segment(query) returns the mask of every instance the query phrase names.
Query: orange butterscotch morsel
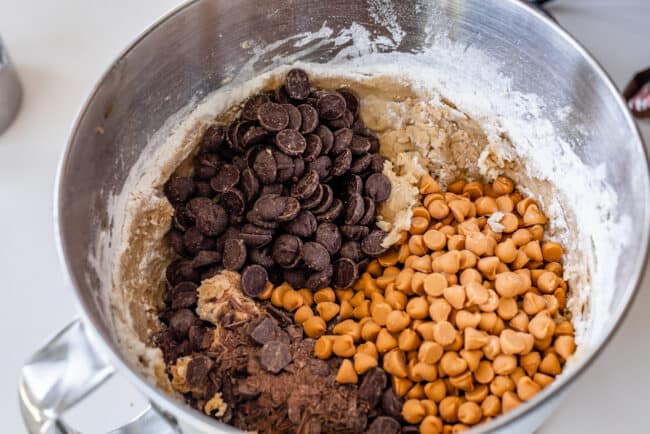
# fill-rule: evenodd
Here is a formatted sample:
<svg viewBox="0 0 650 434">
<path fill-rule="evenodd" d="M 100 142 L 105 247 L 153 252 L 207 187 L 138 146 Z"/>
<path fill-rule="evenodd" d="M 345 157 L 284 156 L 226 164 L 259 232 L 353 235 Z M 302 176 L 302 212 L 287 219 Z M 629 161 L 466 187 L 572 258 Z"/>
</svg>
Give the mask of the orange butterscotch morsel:
<svg viewBox="0 0 650 434">
<path fill-rule="evenodd" d="M 466 361 L 469 371 L 474 372 L 478 367 L 480 361 L 483 356 L 482 351 L 478 350 L 470 350 L 462 349 L 459 353 L 462 358 Z"/>
<path fill-rule="evenodd" d="M 439 344 L 435 342 L 426 341 L 422 342 L 418 350 L 418 360 L 421 362 L 433 365 L 439 361 L 443 354 L 443 347 Z"/>
<path fill-rule="evenodd" d="M 418 187 L 420 195 L 425 195 L 433 193 L 438 193 L 442 191 L 438 183 L 430 175 L 426 174 L 421 176 L 418 183 Z"/>
<path fill-rule="evenodd" d="M 542 388 L 539 384 L 535 383 L 531 378 L 527 376 L 523 376 L 517 381 L 516 386 L 517 395 L 521 400 L 525 401 L 530 399 L 534 397 Z"/>
<path fill-rule="evenodd" d="M 377 259 L 378 264 L 384 267 L 393 266 L 398 263 L 399 255 L 399 250 L 395 248 L 391 248 L 386 252 L 379 256 Z M 377 270 L 376 269 L 377 275 L 381 275 L 381 269 Z M 371 271 L 366 270 L 369 272 Z"/>
<path fill-rule="evenodd" d="M 356 384 L 358 381 L 358 377 L 356 372 L 352 363 L 349 359 L 344 359 L 341 364 L 337 373 L 336 377 L 336 381 L 341 384 Z"/>
<path fill-rule="evenodd" d="M 479 198 L 475 202 L 476 210 L 479 215 L 484 216 L 488 216 L 498 211 L 498 206 L 496 200 L 493 198 L 488 196 L 484 196 Z"/>
<path fill-rule="evenodd" d="M 543 311 L 538 313 L 531 319 L 528 327 L 531 334 L 537 339 L 542 340 L 554 335 L 555 327 L 555 323 L 546 311 Z"/>
<path fill-rule="evenodd" d="M 283 298 L 284 294 L 288 291 L 293 291 L 293 288 L 289 285 L 284 283 L 274 289 L 270 298 L 272 306 L 273 305 L 276 307 L 283 307 Z"/>
<path fill-rule="evenodd" d="M 447 288 L 448 284 L 447 278 L 443 274 L 439 273 L 432 273 L 427 275 L 424 279 L 424 290 L 427 295 L 437 297 L 442 295 L 445 288 Z"/>
<path fill-rule="evenodd" d="M 351 357 L 355 354 L 356 350 L 353 338 L 348 335 L 339 335 L 331 338 L 333 341 L 332 349 L 333 353 L 340 357 L 346 358 Z"/>
<path fill-rule="evenodd" d="M 544 261 L 551 262 L 558 262 L 561 260 L 563 253 L 563 249 L 561 244 L 554 242 L 548 241 L 543 243 L 541 248 Z"/>
<path fill-rule="evenodd" d="M 425 297 L 412 297 L 408 302 L 406 307 L 406 311 L 412 319 L 424 319 L 428 317 L 429 304 Z"/>
<path fill-rule="evenodd" d="M 478 256 L 483 256 L 488 251 L 489 247 L 489 241 L 487 236 L 479 232 L 470 232 L 465 238 L 465 248 Z"/>
<path fill-rule="evenodd" d="M 434 334 L 435 322 L 431 321 L 424 321 L 415 326 L 415 330 L 422 336 L 423 340 L 428 341 L 434 341 Z"/>
<path fill-rule="evenodd" d="M 521 247 L 528 258 L 532 261 L 543 261 L 542 251 L 538 240 L 534 240 Z"/>
<path fill-rule="evenodd" d="M 420 434 L 443 434 L 443 423 L 441 418 L 431 415 L 427 415 L 422 421 L 419 426 Z"/>
<path fill-rule="evenodd" d="M 409 399 L 403 404 L 402 409 L 402 416 L 406 422 L 412 424 L 416 424 L 420 422 L 426 415 L 426 409 L 419 400 L 415 399 Z"/>
<path fill-rule="evenodd" d="M 308 337 L 313 338 L 317 338 L 321 336 L 326 332 L 327 326 L 325 322 L 321 317 L 313 316 L 302 323 L 303 330 Z"/>
<path fill-rule="evenodd" d="M 437 199 L 430 202 L 427 208 L 430 214 L 434 219 L 441 220 L 445 218 L 450 213 L 450 209 L 446 202 L 442 200 Z"/>
<path fill-rule="evenodd" d="M 462 310 L 456 311 L 455 320 L 455 324 L 458 329 L 462 331 L 467 328 L 470 327 L 476 328 L 479 324 L 481 320 L 481 314 L 478 312 L 472 312 L 468 310 Z"/>
<path fill-rule="evenodd" d="M 313 303 L 313 293 L 311 290 L 304 288 L 301 289 L 297 291 L 301 295 L 302 299 L 303 297 L 304 305 L 311 306 Z"/>
<path fill-rule="evenodd" d="M 399 273 L 395 279 L 394 285 L 397 290 L 404 292 L 410 292 L 411 288 L 411 282 L 414 274 L 414 270 L 410 268 L 403 268 Z"/>
<path fill-rule="evenodd" d="M 521 401 L 513 391 L 506 391 L 502 397 L 502 406 L 503 412 L 507 412 L 515 408 L 522 403 Z"/>
<path fill-rule="evenodd" d="M 427 398 L 437 403 L 438 403 L 446 396 L 447 392 L 447 388 L 444 380 L 440 379 L 435 381 L 427 383 L 424 387 L 424 391 Z"/>
<path fill-rule="evenodd" d="M 498 308 L 499 302 L 499 297 L 497 293 L 492 289 L 488 289 L 488 299 L 484 304 L 479 305 L 479 309 L 484 312 L 494 312 Z"/>
<path fill-rule="evenodd" d="M 398 349 L 393 349 L 384 355 L 383 360 L 383 367 L 386 372 L 397 377 L 404 378 L 408 376 L 408 372 L 407 368 L 406 359 L 404 352 Z"/>
<path fill-rule="evenodd" d="M 547 221 L 546 216 L 541 212 L 536 204 L 532 204 L 528 206 L 523 216 L 523 222 L 525 226 L 544 225 Z"/>
<path fill-rule="evenodd" d="M 414 216 L 411 220 L 411 225 L 408 231 L 412 234 L 422 234 L 428 229 L 430 220 L 422 216 Z"/>
<path fill-rule="evenodd" d="M 482 384 L 487 385 L 494 379 L 495 374 L 494 369 L 491 362 L 484 360 L 479 362 L 478 366 L 474 373 L 474 377 L 478 383 Z"/>
<path fill-rule="evenodd" d="M 436 264 L 435 271 L 446 272 L 444 273 L 453 274 L 457 273 L 460 269 L 460 255 L 459 251 L 449 251 L 440 256 L 435 260 Z"/>
<path fill-rule="evenodd" d="M 485 303 L 488 301 L 489 295 L 488 291 L 482 284 L 475 281 L 470 282 L 465 284 L 465 292 L 468 300 L 471 304 L 480 305 Z M 461 279 L 461 284 L 463 284 L 462 281 L 462 276 Z"/>
<path fill-rule="evenodd" d="M 342 319 L 348 319 L 352 317 L 353 315 L 354 308 L 350 303 L 348 300 L 342 300 L 340 304 L 339 317 Z"/>
<path fill-rule="evenodd" d="M 449 383 L 455 388 L 459 390 L 465 391 L 472 390 L 474 386 L 472 373 L 470 371 L 466 371 L 458 375 L 449 378 Z"/>
<path fill-rule="evenodd" d="M 447 396 L 440 401 L 438 408 L 439 413 L 443 420 L 447 422 L 453 423 L 458 420 L 458 410 L 462 402 L 460 398 L 456 396 Z"/>
<path fill-rule="evenodd" d="M 294 316 L 294 321 L 295 323 L 300 325 L 304 323 L 305 321 L 314 316 L 314 314 L 312 310 L 309 306 L 303 305 L 295 311 Z"/>
<path fill-rule="evenodd" d="M 465 391 L 465 397 L 467 401 L 479 403 L 479 404 L 488 396 L 489 392 L 489 388 L 484 384 L 474 385 L 474 388 L 470 391 Z"/>
<path fill-rule="evenodd" d="M 388 314 L 386 322 L 386 329 L 390 332 L 399 332 L 405 329 L 410 324 L 411 320 L 410 316 L 406 312 L 397 310 L 393 310 Z"/>
<path fill-rule="evenodd" d="M 574 337 L 571 335 L 562 335 L 557 337 L 554 344 L 554 348 L 557 353 L 562 359 L 567 360 L 575 351 L 576 347 Z"/>
<path fill-rule="evenodd" d="M 337 316 L 340 310 L 340 306 L 338 304 L 331 302 L 324 302 L 317 304 L 316 309 L 321 317 L 326 321 L 330 320 Z"/>
<path fill-rule="evenodd" d="M 548 294 L 553 293 L 559 284 L 559 279 L 555 273 L 548 271 L 544 271 L 537 279 L 537 288 L 542 292 Z"/>
<path fill-rule="evenodd" d="M 500 334 L 499 339 L 501 350 L 504 354 L 519 354 L 523 352 L 526 348 L 526 341 L 523 333 L 508 329 L 504 329 Z"/>
<path fill-rule="evenodd" d="M 336 294 L 332 288 L 324 288 L 315 292 L 313 297 L 313 301 L 317 304 L 323 302 L 336 302 Z"/>
<path fill-rule="evenodd" d="M 460 405 L 458 411 L 458 419 L 463 423 L 468 425 L 472 425 L 476 424 L 481 420 L 482 416 L 482 410 L 480 406 L 473 402 L 469 401 Z"/>
<path fill-rule="evenodd" d="M 333 327 L 332 332 L 336 335 L 347 335 L 351 337 L 354 342 L 361 340 L 361 324 L 351 319 L 349 319 L 340 322 Z"/>
<path fill-rule="evenodd" d="M 378 362 L 377 358 L 371 356 L 365 353 L 357 352 L 354 356 L 354 368 L 357 374 L 361 375 L 365 373 L 369 370 L 378 366 Z"/>
<path fill-rule="evenodd" d="M 378 335 L 382 328 L 373 320 L 371 321 L 366 321 L 361 328 L 361 338 L 366 341 L 375 341 Z"/>
<path fill-rule="evenodd" d="M 321 336 L 316 342 L 314 348 L 314 354 L 320 359 L 325 360 L 329 359 L 332 355 L 333 345 L 333 337 L 329 336 Z"/>
<path fill-rule="evenodd" d="M 444 353 L 439 363 L 440 366 L 444 373 L 449 376 L 455 376 L 459 375 L 467 370 L 468 366 L 467 361 L 458 355 L 458 353 L 451 351 Z"/>
<path fill-rule="evenodd" d="M 515 391 L 516 386 L 512 379 L 508 376 L 496 376 L 492 381 L 489 386 L 491 393 L 501 398 L 507 391 Z"/>
<path fill-rule="evenodd" d="M 426 255 L 422 256 L 413 256 L 412 262 L 410 263 L 410 267 L 419 272 L 428 273 L 432 272 L 432 261 L 430 256 Z"/>
<path fill-rule="evenodd" d="M 393 310 L 390 304 L 386 302 L 373 302 L 370 306 L 370 314 L 373 320 L 380 326 L 385 326 L 388 316 Z"/>
<path fill-rule="evenodd" d="M 438 372 L 436 366 L 428 364 L 415 360 L 409 363 L 409 375 L 411 380 L 416 381 L 426 381 L 428 382 L 436 380 Z"/>
<path fill-rule="evenodd" d="M 497 256 L 491 256 L 489 257 L 483 257 L 479 259 L 477 266 L 478 270 L 482 273 L 485 278 L 489 280 L 493 280 L 496 278 L 497 270 L 500 262 Z"/>
<path fill-rule="evenodd" d="M 505 176 L 501 175 L 496 177 L 491 186 L 494 192 L 498 195 L 511 194 L 514 190 L 514 184 L 513 180 Z"/>
<path fill-rule="evenodd" d="M 410 390 L 413 386 L 413 382 L 407 378 L 401 378 L 396 376 L 392 376 L 391 379 L 392 388 L 396 395 L 401 398 L 405 396 Z"/>
<path fill-rule="evenodd" d="M 498 208 L 500 212 L 507 213 L 511 213 L 514 209 L 514 203 L 511 197 L 507 195 L 498 196 L 495 200 Z"/>
<path fill-rule="evenodd" d="M 378 359 L 379 355 L 379 353 L 376 346 L 373 342 L 369 341 L 361 344 L 357 347 L 357 353 L 363 353 L 371 356 L 376 359 Z"/>
<path fill-rule="evenodd" d="M 541 386 L 542 388 L 546 387 L 551 384 L 554 380 L 552 376 L 544 374 L 537 372 L 539 373 L 535 373 L 533 377 L 533 381 Z"/>
<path fill-rule="evenodd" d="M 517 254 L 517 248 L 512 238 L 509 238 L 504 241 L 498 244 L 495 249 L 495 253 L 499 260 L 504 263 L 509 264 L 516 260 Z"/>
<path fill-rule="evenodd" d="M 500 354 L 492 361 L 492 365 L 494 372 L 498 375 L 509 375 L 514 372 L 517 367 L 518 361 L 516 356 L 508 354 Z"/>
<path fill-rule="evenodd" d="M 510 327 L 518 331 L 524 332 L 528 331 L 529 322 L 529 318 L 527 314 L 522 311 L 518 311 L 517 313 L 509 322 Z"/>
<path fill-rule="evenodd" d="M 508 297 L 504 297 L 499 300 L 499 304 L 496 311 L 501 318 L 505 320 L 510 320 L 517 314 L 518 310 L 517 301 L 513 298 Z"/>
<path fill-rule="evenodd" d="M 398 346 L 401 350 L 406 352 L 410 351 L 417 350 L 420 345 L 421 341 L 418 334 L 413 330 L 409 329 L 405 329 L 400 332 L 398 339 Z"/>
<path fill-rule="evenodd" d="M 471 209 L 471 203 L 469 200 L 461 199 L 456 199 L 451 201 L 447 204 L 455 220 L 462 223 L 469 214 Z"/>
<path fill-rule="evenodd" d="M 275 288 L 271 282 L 267 282 L 267 283 L 263 292 L 257 298 L 261 300 L 266 300 L 270 299 L 272 295 Z"/>
<path fill-rule="evenodd" d="M 376 345 L 377 349 L 380 353 L 384 353 L 390 351 L 398 346 L 398 340 L 390 333 L 385 329 L 382 328 L 379 332 L 376 339 Z"/>
<path fill-rule="evenodd" d="M 435 324 L 433 331 L 435 341 L 439 343 L 440 345 L 445 346 L 452 344 L 456 338 L 457 331 L 451 323 L 445 320 L 443 320 Z"/>
<path fill-rule="evenodd" d="M 483 188 L 481 183 L 476 181 L 468 182 L 463 188 L 463 196 L 469 196 L 470 200 L 474 201 L 483 196 Z"/>
<path fill-rule="evenodd" d="M 482 410 L 485 417 L 491 417 L 496 416 L 501 413 L 501 402 L 498 396 L 493 395 L 489 395 L 482 401 L 481 406 Z"/>
<path fill-rule="evenodd" d="M 447 240 L 447 236 L 443 233 L 434 229 L 426 231 L 423 235 L 423 242 L 427 248 L 433 251 L 437 251 L 441 250 L 446 246 Z"/>
<path fill-rule="evenodd" d="M 516 215 L 510 212 L 506 212 L 503 216 L 499 222 L 503 227 L 503 233 L 509 234 L 515 232 L 519 227 L 519 221 Z"/>
<path fill-rule="evenodd" d="M 480 272 L 474 268 L 470 268 L 463 270 L 460 274 L 459 281 L 461 285 L 467 286 L 470 282 L 474 282 L 480 284 L 482 283 L 482 277 Z"/>
<path fill-rule="evenodd" d="M 448 301 L 450 305 L 456 309 L 462 309 L 464 305 L 466 297 L 465 290 L 461 285 L 453 285 L 448 287 L 443 290 L 443 294 L 444 298 Z"/>
<path fill-rule="evenodd" d="M 536 314 L 540 312 L 546 308 L 546 302 L 543 296 L 529 291 L 524 296 L 522 304 L 523 309 L 526 314 L 531 316 Z"/>
<path fill-rule="evenodd" d="M 457 250 L 459 251 L 464 249 L 465 247 L 465 236 L 460 234 L 456 234 L 456 235 L 449 236 L 447 242 L 447 249 L 450 251 Z"/>
<path fill-rule="evenodd" d="M 423 235 L 412 235 L 408 241 L 408 246 L 411 253 L 412 254 L 417 256 L 421 256 L 427 253 L 428 248 L 425 244 Z"/>
<path fill-rule="evenodd" d="M 489 342 L 489 338 L 487 333 L 478 330 L 472 327 L 469 327 L 464 330 L 464 348 L 467 350 L 474 350 L 479 349 L 485 346 Z"/>
<path fill-rule="evenodd" d="M 504 272 L 496 275 L 495 288 L 499 295 L 503 297 L 514 297 L 520 293 L 525 289 L 525 283 L 521 276 L 516 273 L 512 272 Z"/>
</svg>

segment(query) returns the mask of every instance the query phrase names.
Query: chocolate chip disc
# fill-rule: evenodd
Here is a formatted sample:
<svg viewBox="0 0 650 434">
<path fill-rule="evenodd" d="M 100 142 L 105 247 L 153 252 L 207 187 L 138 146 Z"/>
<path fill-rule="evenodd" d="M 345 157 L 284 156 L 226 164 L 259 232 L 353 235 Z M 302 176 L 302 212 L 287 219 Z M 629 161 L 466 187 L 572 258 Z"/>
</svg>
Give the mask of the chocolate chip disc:
<svg viewBox="0 0 650 434">
<path fill-rule="evenodd" d="M 266 271 L 262 266 L 255 264 L 246 267 L 241 276 L 241 284 L 243 292 L 250 297 L 257 297 L 263 293 L 266 285 L 268 276 Z"/>
<path fill-rule="evenodd" d="M 291 187 L 291 195 L 296 198 L 300 200 L 306 199 L 313 194 L 316 190 L 319 184 L 319 177 L 318 173 L 314 170 L 309 170 L 298 182 Z"/>
<path fill-rule="evenodd" d="M 364 197 L 364 201 L 365 213 L 361 220 L 357 223 L 360 225 L 369 225 L 373 222 L 375 218 L 376 206 L 374 201 L 368 197 Z"/>
<path fill-rule="evenodd" d="M 268 95 L 264 94 L 258 94 L 248 99 L 244 105 L 242 112 L 242 117 L 247 120 L 252 121 L 257 120 L 257 116 L 258 112 L 260 106 L 270 101 Z"/>
<path fill-rule="evenodd" d="M 286 234 L 284 234 L 277 237 L 273 245 L 272 256 L 275 262 L 282 267 L 287 268 L 292 268 L 300 261 L 303 247 L 302 241 L 297 236 Z"/>
<path fill-rule="evenodd" d="M 206 250 L 200 250 L 192 260 L 191 263 L 194 268 L 199 268 L 217 263 L 221 261 L 221 255 L 218 251 Z"/>
<path fill-rule="evenodd" d="M 305 287 L 313 291 L 329 286 L 333 273 L 333 268 L 331 264 L 328 264 L 323 270 L 314 272 L 308 276 L 304 284 Z"/>
<path fill-rule="evenodd" d="M 296 218 L 299 213 L 301 209 L 300 202 L 296 199 L 292 197 L 285 197 L 286 204 L 283 212 L 278 216 L 276 220 L 280 222 L 285 222 L 290 221 Z"/>
<path fill-rule="evenodd" d="M 316 106 L 321 118 L 328 120 L 332 120 L 340 118 L 344 113 L 346 109 L 346 103 L 344 98 L 339 93 L 326 93 L 318 98 Z"/>
<path fill-rule="evenodd" d="M 390 180 L 386 176 L 381 173 L 375 173 L 370 175 L 366 181 L 365 186 L 366 194 L 372 199 L 377 202 L 382 202 L 386 200 L 389 196 L 391 191 L 391 187 Z"/>
<path fill-rule="evenodd" d="M 321 214 L 317 214 L 317 221 L 322 222 L 330 222 L 336 220 L 340 216 L 342 212 L 344 207 L 343 202 L 337 198 L 333 200 L 332 204 L 328 210 Z"/>
<path fill-rule="evenodd" d="M 349 196 L 346 206 L 345 211 L 345 223 L 348 225 L 352 225 L 357 224 L 364 214 L 364 202 L 363 197 L 359 194 L 354 194 Z"/>
<path fill-rule="evenodd" d="M 225 130 L 222 125 L 214 124 L 208 127 L 205 132 L 201 140 L 200 146 L 203 151 L 208 152 L 216 152 L 223 143 L 225 139 Z"/>
<path fill-rule="evenodd" d="M 260 363 L 264 369 L 275 374 L 279 373 L 283 369 L 292 361 L 292 357 L 288 345 L 279 341 L 269 341 L 263 345 L 260 354 Z"/>
<path fill-rule="evenodd" d="M 276 132 L 285 129 L 289 123 L 289 116 L 285 108 L 281 104 L 270 102 L 268 102 L 261 105 L 258 109 L 257 117 L 262 127 L 269 131 Z"/>
<path fill-rule="evenodd" d="M 317 226 L 317 222 L 315 216 L 310 211 L 306 210 L 301 210 L 295 219 L 284 224 L 283 227 L 285 231 L 291 234 L 299 236 L 305 238 L 310 237 L 316 230 Z"/>
<path fill-rule="evenodd" d="M 399 422 L 395 419 L 390 417 L 384 416 L 380 416 L 375 419 L 370 425 L 367 431 L 367 434 L 402 434 L 402 428 Z"/>
<path fill-rule="evenodd" d="M 323 198 L 324 194 L 324 189 L 322 184 L 319 184 L 313 194 L 301 201 L 302 208 L 309 210 L 311 210 L 316 207 L 320 204 Z"/>
<path fill-rule="evenodd" d="M 300 112 L 297 107 L 291 104 L 282 104 L 289 116 L 289 123 L 287 127 L 291 129 L 298 130 L 301 128 L 302 122 L 302 117 Z"/>
<path fill-rule="evenodd" d="M 268 133 L 264 128 L 257 126 L 250 126 L 242 136 L 239 143 L 245 147 L 249 147 L 259 143 L 263 141 L 267 137 Z"/>
<path fill-rule="evenodd" d="M 338 90 L 338 92 L 345 100 L 347 109 L 355 116 L 357 115 L 359 110 L 360 104 L 360 100 L 357 94 L 352 90 L 348 88 L 343 88 Z"/>
<path fill-rule="evenodd" d="M 165 194 L 169 201 L 174 205 L 185 202 L 191 197 L 195 190 L 195 184 L 192 179 L 185 177 L 174 177 L 169 180 L 165 186 Z"/>
<path fill-rule="evenodd" d="M 265 149 L 258 153 L 257 154 L 254 160 L 253 169 L 260 181 L 265 184 L 270 184 L 275 182 L 277 174 L 277 167 L 276 162 L 270 149 Z"/>
<path fill-rule="evenodd" d="M 259 214 L 262 219 L 269 221 L 276 220 L 284 211 L 287 205 L 287 198 L 279 195 L 280 194 L 265 194 L 256 201 L 253 207 L 253 211 Z"/>
<path fill-rule="evenodd" d="M 316 214 L 321 214 L 327 211 L 331 206 L 333 202 L 334 198 L 334 193 L 332 189 L 329 185 L 325 184 L 321 184 L 323 188 L 323 194 L 322 199 L 318 206 L 313 208 L 312 212 Z"/>
<path fill-rule="evenodd" d="M 359 155 L 364 154 L 368 152 L 371 146 L 369 139 L 363 136 L 354 134 L 351 141 L 350 147 L 354 155 Z"/>
<path fill-rule="evenodd" d="M 239 181 L 240 175 L 240 170 L 236 166 L 229 164 L 223 164 L 215 176 L 211 179 L 210 184 L 213 189 L 217 192 L 223 193 L 227 190 L 236 186 Z"/>
<path fill-rule="evenodd" d="M 333 146 L 334 142 L 334 136 L 331 130 L 327 126 L 323 125 L 319 125 L 314 132 L 320 137 L 322 144 L 322 148 L 321 152 L 323 155 L 328 154 L 331 150 Z"/>
<path fill-rule="evenodd" d="M 336 224 L 330 223 L 321 223 L 316 230 L 315 240 L 326 248 L 330 255 L 334 255 L 340 250 L 342 242 L 341 234 L 339 228 Z"/>
<path fill-rule="evenodd" d="M 246 204 L 246 199 L 241 191 L 235 188 L 231 188 L 223 193 L 221 196 L 221 204 L 228 213 L 236 215 L 241 215 L 244 211 Z"/>
<path fill-rule="evenodd" d="M 228 223 L 228 216 L 225 210 L 221 206 L 216 204 L 209 199 L 200 197 L 201 198 L 194 198 L 188 202 L 188 209 L 194 217 L 196 223 L 196 227 L 206 236 L 214 236 L 218 235 L 224 231 Z"/>
<path fill-rule="evenodd" d="M 308 242 L 304 244 L 302 251 L 302 257 L 306 266 L 314 270 L 321 271 L 330 263 L 330 256 L 326 248 L 318 242 Z"/>
<path fill-rule="evenodd" d="M 237 271 L 243 267 L 246 261 L 247 253 L 245 244 L 243 240 L 234 238 L 226 240 L 223 255 L 223 264 L 226 269 Z"/>
<path fill-rule="evenodd" d="M 388 248 L 381 245 L 387 235 L 385 231 L 379 230 L 374 230 L 361 241 L 361 248 L 364 253 L 370 256 L 376 256 L 380 255 L 388 250 Z"/>
<path fill-rule="evenodd" d="M 307 144 L 305 137 L 297 131 L 292 129 L 284 129 L 276 134 L 275 141 L 277 147 L 286 154 L 292 156 L 296 156 L 301 154 L 305 151 Z"/>
<path fill-rule="evenodd" d="M 319 136 L 315 134 L 308 134 L 305 136 L 306 142 L 306 146 L 303 157 L 305 161 L 309 162 L 313 161 L 320 155 L 322 148 L 322 142 Z"/>
<path fill-rule="evenodd" d="M 333 285 L 337 288 L 348 288 L 358 279 L 358 271 L 356 263 L 352 259 L 346 258 L 341 258 L 334 262 L 334 266 Z"/>
<path fill-rule="evenodd" d="M 304 134 L 314 132 L 318 125 L 318 113 L 314 107 L 308 104 L 303 104 L 296 107 L 300 112 L 302 121 L 300 131 Z"/>
<path fill-rule="evenodd" d="M 387 378 L 383 369 L 379 368 L 374 368 L 366 373 L 359 387 L 359 398 L 368 404 L 369 408 L 374 408 L 379 402 L 381 398 L 383 390 L 387 387 Z"/>
<path fill-rule="evenodd" d="M 370 230 L 367 225 L 356 224 L 358 225 L 343 225 L 340 229 L 343 236 L 344 237 L 349 240 L 354 240 L 358 241 L 368 235 Z"/>
<path fill-rule="evenodd" d="M 333 146 L 330 152 L 335 155 L 350 147 L 354 133 L 348 128 L 342 128 L 335 131 L 334 135 L 334 139 Z"/>
<path fill-rule="evenodd" d="M 309 96 L 310 90 L 310 85 L 308 76 L 305 71 L 298 69 L 292 69 L 287 73 L 285 86 L 288 96 L 297 100 L 304 100 Z"/>
<path fill-rule="evenodd" d="M 318 173 L 319 177 L 319 181 L 321 181 L 328 177 L 332 168 L 332 161 L 328 156 L 322 155 L 317 158 L 313 161 L 308 163 L 309 170 L 314 170 Z"/>
<path fill-rule="evenodd" d="M 346 258 L 350 259 L 356 263 L 362 259 L 364 255 L 364 253 L 361 248 L 360 243 L 356 241 L 351 240 L 343 243 L 341 248 L 339 254 L 342 258 Z"/>
<path fill-rule="evenodd" d="M 400 399 L 390 387 L 382 394 L 381 406 L 385 413 L 389 416 L 396 418 L 401 418 L 402 402 Z"/>
<path fill-rule="evenodd" d="M 352 160 L 352 153 L 350 149 L 346 148 L 338 154 L 335 158 L 333 162 L 333 166 L 330 172 L 331 176 L 340 176 L 344 174 L 349 171 L 351 166 Z"/>
</svg>

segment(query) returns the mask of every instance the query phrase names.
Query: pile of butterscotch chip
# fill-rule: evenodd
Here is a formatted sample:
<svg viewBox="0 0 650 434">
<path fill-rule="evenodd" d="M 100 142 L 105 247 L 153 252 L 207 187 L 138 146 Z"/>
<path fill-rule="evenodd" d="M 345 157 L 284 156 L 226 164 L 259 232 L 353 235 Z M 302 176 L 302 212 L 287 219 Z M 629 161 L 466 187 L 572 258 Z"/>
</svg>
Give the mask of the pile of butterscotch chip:
<svg viewBox="0 0 650 434">
<path fill-rule="evenodd" d="M 428 174 L 420 179 L 421 206 L 414 208 L 410 231 L 402 233 L 401 242 L 371 262 L 351 289 L 326 288 L 315 292 L 294 289 L 286 284 L 275 287 L 269 285 L 261 298 L 294 313 L 294 321 L 302 326 L 307 336 L 316 338 L 315 355 L 324 360 L 336 355 L 342 359 L 336 380 L 344 384 L 360 384 L 366 394 L 386 397 L 379 381 L 375 390 L 359 377 L 379 366 L 390 375 L 393 394 L 401 401 L 401 414 L 392 414 L 383 407 L 388 417 L 376 418 L 368 432 L 385 432 L 401 425 L 418 426 L 421 433 L 455 432 L 488 420 L 532 398 L 561 372 L 566 361 L 575 351 L 574 332 L 571 322 L 563 316 L 568 284 L 563 280 L 562 245 L 544 239 L 544 229 L 547 219 L 534 199 L 522 197 L 511 179 L 501 176 L 489 183 L 457 181 L 444 192 Z"/>
</svg>

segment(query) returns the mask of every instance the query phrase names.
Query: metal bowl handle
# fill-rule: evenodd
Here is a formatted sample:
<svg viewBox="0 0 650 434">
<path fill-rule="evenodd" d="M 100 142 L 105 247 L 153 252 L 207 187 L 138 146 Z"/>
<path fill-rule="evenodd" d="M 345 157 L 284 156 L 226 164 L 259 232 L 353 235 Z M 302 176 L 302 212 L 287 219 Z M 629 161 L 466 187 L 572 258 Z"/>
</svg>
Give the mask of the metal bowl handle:
<svg viewBox="0 0 650 434">
<path fill-rule="evenodd" d="M 19 397 L 23 419 L 29 433 L 50 434 L 79 434 L 79 432 L 68 426 L 61 418 L 64 412 L 83 399 L 91 392 L 103 384 L 114 372 L 113 366 L 94 350 L 84 328 L 83 322 L 76 318 L 53 337 L 28 360 L 22 369 L 19 384 Z M 150 404 L 144 411 L 128 424 L 110 432 L 112 434 L 128 434 L 148 432 L 164 434 L 175 434 L 180 432 L 176 424 L 164 415 L 154 406 Z"/>
</svg>

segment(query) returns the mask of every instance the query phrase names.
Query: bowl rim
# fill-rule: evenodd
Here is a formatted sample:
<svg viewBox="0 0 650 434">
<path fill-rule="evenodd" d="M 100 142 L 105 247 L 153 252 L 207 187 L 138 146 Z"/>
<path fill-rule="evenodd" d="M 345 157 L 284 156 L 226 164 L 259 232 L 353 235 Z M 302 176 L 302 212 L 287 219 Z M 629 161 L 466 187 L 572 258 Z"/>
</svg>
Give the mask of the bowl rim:
<svg viewBox="0 0 650 434">
<path fill-rule="evenodd" d="M 129 364 L 111 337 L 88 314 L 89 307 L 78 286 L 63 246 L 60 212 L 62 189 L 72 146 L 77 136 L 81 122 L 102 85 L 119 63 L 148 36 L 168 21 L 186 9 L 204 0 L 188 0 L 164 14 L 141 33 L 117 55 L 94 85 L 78 112 L 68 134 L 68 140 L 59 160 L 56 174 L 54 194 L 54 227 L 56 248 L 65 284 L 73 290 L 78 312 L 89 332 L 95 347 L 150 400 L 151 404 L 157 406 L 175 419 L 190 420 L 193 427 L 205 430 L 218 430 L 236 433 L 240 431 L 233 427 L 208 416 L 161 390 Z M 637 263 L 632 273 L 634 277 L 626 287 L 616 311 L 611 316 L 613 322 L 588 353 L 581 358 L 571 370 L 554 381 L 553 386 L 542 390 L 537 396 L 505 414 L 497 417 L 487 423 L 476 425 L 471 428 L 472 433 L 493 431 L 513 423 L 566 392 L 567 386 L 581 376 L 598 357 L 620 328 L 638 292 L 645 274 L 650 254 L 649 249 L 650 220 L 643 222 L 641 233 L 643 256 Z M 644 203 L 647 216 L 650 205 L 650 166 L 648 154 L 638 127 L 611 78 L 588 50 L 567 31 L 539 10 L 519 0 L 507 0 L 505 7 L 515 8 L 539 21 L 571 46 L 587 63 L 615 97 L 618 107 L 623 113 L 628 127 L 645 160 Z"/>
</svg>

